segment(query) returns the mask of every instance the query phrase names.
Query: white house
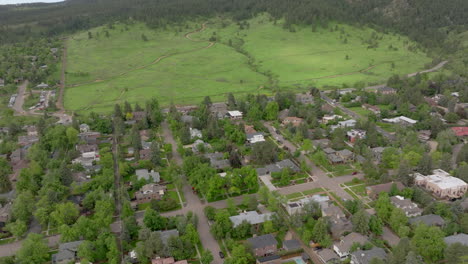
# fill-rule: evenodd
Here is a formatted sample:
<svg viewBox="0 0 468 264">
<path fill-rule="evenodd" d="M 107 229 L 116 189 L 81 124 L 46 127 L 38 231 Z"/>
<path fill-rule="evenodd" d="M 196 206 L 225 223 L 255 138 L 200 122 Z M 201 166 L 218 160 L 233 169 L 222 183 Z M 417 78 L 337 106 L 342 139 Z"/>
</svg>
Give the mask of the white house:
<svg viewBox="0 0 468 264">
<path fill-rule="evenodd" d="M 435 169 L 437 170 L 433 170 L 432 174 L 425 176 L 419 173 L 415 173 L 413 176 L 415 177 L 415 184 L 422 187 L 431 192 L 436 196 L 441 198 L 454 199 L 461 198 L 468 190 L 468 184 L 459 178 L 454 177 L 445 171 L 440 169 Z"/>
<path fill-rule="evenodd" d="M 251 134 L 247 134 L 247 141 L 251 144 L 252 144 L 260 142 L 264 142 L 265 140 L 263 133 L 249 133 Z"/>
<path fill-rule="evenodd" d="M 80 133 L 86 133 L 90 131 L 90 129 L 89 125 L 88 125 L 84 123 L 82 124 L 80 124 L 79 129 L 80 129 Z"/>
<path fill-rule="evenodd" d="M 242 119 L 243 115 L 242 112 L 236 110 L 234 111 L 228 111 L 227 113 L 227 117 L 229 117 L 231 119 Z"/>
<path fill-rule="evenodd" d="M 202 138 L 202 132 L 199 130 L 195 128 L 190 128 L 190 135 L 191 139 L 200 138 Z"/>
<path fill-rule="evenodd" d="M 417 123 L 417 121 L 407 117 L 403 116 L 398 116 L 400 117 L 390 118 L 386 118 L 381 120 L 388 123 L 389 123 L 405 125 L 413 125 Z"/>
<path fill-rule="evenodd" d="M 327 124 L 328 122 L 333 121 L 337 119 L 341 119 L 343 117 L 339 115 L 324 115 L 322 118 L 322 122 L 323 124 Z"/>
</svg>

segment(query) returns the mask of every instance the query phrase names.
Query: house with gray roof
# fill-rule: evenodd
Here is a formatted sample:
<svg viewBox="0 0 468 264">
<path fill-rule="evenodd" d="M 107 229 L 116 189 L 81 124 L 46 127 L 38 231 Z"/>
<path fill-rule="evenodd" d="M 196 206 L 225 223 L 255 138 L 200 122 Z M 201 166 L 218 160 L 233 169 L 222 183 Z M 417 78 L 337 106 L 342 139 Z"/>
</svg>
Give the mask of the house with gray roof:
<svg viewBox="0 0 468 264">
<path fill-rule="evenodd" d="M 427 225 L 428 226 L 437 226 L 441 227 L 445 225 L 445 221 L 441 216 L 433 214 L 427 214 L 429 215 L 425 215 L 416 217 L 409 219 L 409 222 L 412 224 L 416 224 L 423 223 Z"/>
<path fill-rule="evenodd" d="M 154 170 L 149 171 L 146 169 L 138 169 L 140 170 L 136 170 L 136 175 L 138 180 L 144 179 L 145 180 L 152 182 L 160 182 L 160 176 L 159 172 L 155 172 Z"/>
<path fill-rule="evenodd" d="M 386 260 L 387 255 L 384 249 L 376 247 L 373 248 L 369 250 L 359 250 L 352 253 L 351 254 L 351 263 L 354 264 L 368 264 L 374 259 Z"/>
<path fill-rule="evenodd" d="M 52 263 L 55 264 L 67 264 L 73 262 L 73 263 L 78 260 L 77 251 L 78 253 L 78 248 L 81 243 L 83 243 L 83 241 L 75 241 L 73 242 L 63 243 L 59 245 L 58 253 L 52 255 Z"/>
<path fill-rule="evenodd" d="M 321 262 L 325 264 L 331 263 L 335 263 L 335 262 L 340 260 L 340 258 L 333 250 L 326 248 L 325 248 L 318 251 L 317 250 L 317 255 L 318 255 Z"/>
<path fill-rule="evenodd" d="M 257 173 L 259 176 L 270 175 L 271 173 L 280 172 L 285 168 L 289 168 L 291 171 L 296 173 L 300 171 L 300 168 L 293 162 L 289 159 L 285 159 L 285 160 L 280 161 L 273 164 L 266 165 L 265 167 L 257 169 Z"/>
<path fill-rule="evenodd" d="M 422 215 L 423 209 L 419 208 L 417 204 L 413 203 L 410 199 L 406 199 L 403 197 L 398 195 L 390 198 L 391 203 L 396 207 L 400 209 L 404 212 L 407 217 L 413 217 Z"/>
<path fill-rule="evenodd" d="M 224 153 L 216 152 L 214 153 L 208 153 L 204 155 L 204 156 L 210 160 L 210 165 L 215 168 L 219 170 L 221 170 L 230 167 L 230 163 L 229 160 L 224 158 Z"/>
<path fill-rule="evenodd" d="M 274 213 L 270 213 L 260 214 L 255 211 L 248 211 L 246 212 L 241 213 L 238 215 L 229 217 L 229 218 L 232 223 L 234 228 L 238 226 L 244 222 L 245 221 L 252 225 L 258 225 L 263 223 L 266 221 L 270 220 Z"/>
<path fill-rule="evenodd" d="M 288 251 L 292 251 L 297 250 L 301 248 L 301 245 L 299 241 L 294 239 L 290 240 L 287 240 L 283 241 L 283 246 L 284 250 Z"/>
<path fill-rule="evenodd" d="M 368 242 L 368 238 L 358 233 L 353 232 L 342 238 L 339 242 L 335 242 L 333 246 L 333 250 L 335 251 L 340 258 L 344 258 L 348 256 L 349 256 L 351 248 L 354 243 L 358 243 L 362 245 Z"/>
<path fill-rule="evenodd" d="M 167 245 L 168 241 L 170 237 L 179 237 L 179 233 L 177 229 L 172 229 L 170 230 L 162 231 L 158 231 L 156 232 L 160 234 L 160 237 L 164 245 Z"/>
<path fill-rule="evenodd" d="M 456 243 L 460 243 L 466 246 L 468 246 L 468 235 L 463 233 L 455 235 L 445 237 L 444 240 L 447 245 L 455 244 Z"/>
<path fill-rule="evenodd" d="M 256 257 L 262 257 L 275 254 L 278 250 L 277 247 L 278 243 L 274 236 L 271 234 L 266 234 L 268 235 L 264 235 L 251 238 L 247 239 L 247 240 L 251 247 Z"/>
</svg>

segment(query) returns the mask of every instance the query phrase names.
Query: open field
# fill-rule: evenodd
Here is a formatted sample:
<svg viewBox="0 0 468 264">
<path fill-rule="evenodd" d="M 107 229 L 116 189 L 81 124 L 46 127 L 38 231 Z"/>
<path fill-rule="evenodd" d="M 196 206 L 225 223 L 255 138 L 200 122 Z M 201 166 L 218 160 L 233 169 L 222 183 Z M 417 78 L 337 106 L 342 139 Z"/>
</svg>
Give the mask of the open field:
<svg viewBox="0 0 468 264">
<path fill-rule="evenodd" d="M 155 96 L 165 106 L 172 102 L 179 104 L 192 104 L 200 102 L 204 96 L 211 96 L 214 101 L 224 100 L 228 91 L 238 95 L 249 93 L 272 93 L 271 84 L 276 82 L 281 90 L 301 90 L 311 85 L 322 87 L 333 85 L 340 86 L 344 83 L 352 85 L 358 82 L 373 83 L 384 82 L 390 75 L 409 73 L 422 69 L 429 59 L 404 37 L 396 35 L 385 35 L 366 28 L 358 28 L 345 25 L 330 25 L 327 29 L 319 28 L 313 33 L 311 28 L 295 26 L 295 33 L 284 29 L 280 20 L 275 24 L 265 15 L 247 21 L 250 25 L 241 30 L 237 24 L 227 21 L 213 20 L 202 27 L 201 23 L 190 23 L 157 30 L 152 30 L 141 24 L 105 26 L 90 30 L 91 34 L 84 32 L 72 36 L 67 40 L 68 51 L 66 75 L 65 107 L 69 110 L 85 112 L 91 111 L 102 112 L 111 110 L 114 104 L 128 101 L 134 104 Z M 217 38 L 215 43 L 209 40 L 213 35 Z M 368 48 L 372 44 L 375 48 Z"/>
<path fill-rule="evenodd" d="M 216 34 L 221 42 L 228 44 L 230 39 L 233 46 L 239 45 L 243 42 L 242 48 L 255 58 L 262 71 L 271 71 L 279 80 L 280 86 L 300 86 L 312 84 L 320 86 L 333 85 L 341 86 L 344 82 L 350 85 L 362 80 L 367 83 L 379 83 L 387 80 L 392 74 L 405 74 L 417 71 L 424 68 L 424 64 L 431 61 L 425 54 L 419 51 L 409 51 L 414 45 L 406 37 L 379 33 L 369 28 L 358 28 L 345 25 L 330 25 L 328 29 L 318 28 L 313 33 L 311 27 L 295 27 L 295 32 L 290 32 L 282 28 L 282 22 L 278 21 L 275 26 L 267 16 L 260 16 L 249 21 L 249 28 L 241 30 L 234 22 L 224 28 L 226 21 L 217 21 L 209 26 L 217 29 Z M 214 29 L 202 33 L 198 36 L 208 38 Z M 368 48 L 372 42 L 377 44 L 375 48 Z M 367 69 L 361 73 L 355 73 Z"/>
</svg>

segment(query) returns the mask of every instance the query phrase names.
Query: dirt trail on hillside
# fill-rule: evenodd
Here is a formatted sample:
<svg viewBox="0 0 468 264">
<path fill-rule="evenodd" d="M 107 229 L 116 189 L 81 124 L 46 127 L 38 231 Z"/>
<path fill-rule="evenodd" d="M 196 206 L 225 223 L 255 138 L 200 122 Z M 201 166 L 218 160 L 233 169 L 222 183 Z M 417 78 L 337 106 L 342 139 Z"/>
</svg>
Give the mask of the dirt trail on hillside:
<svg viewBox="0 0 468 264">
<path fill-rule="evenodd" d="M 214 46 L 215 42 L 209 41 L 207 46 L 186 51 L 177 53 L 167 54 L 159 57 L 155 60 L 149 64 L 137 67 L 127 71 L 120 73 L 120 74 L 103 79 L 99 79 L 83 83 L 78 84 L 70 85 L 70 87 L 76 87 L 89 84 L 102 82 L 126 75 L 135 71 L 136 71 L 147 68 L 158 63 L 164 59 L 172 56 L 190 53 L 205 49 L 212 48 L 210 47 Z M 187 39 L 193 42 L 207 42 L 204 40 L 195 40 L 191 38 L 191 35 L 197 33 L 204 31 L 207 27 L 206 24 L 208 23 L 206 22 L 202 24 L 202 27 L 194 31 L 186 33 L 184 36 Z"/>
</svg>

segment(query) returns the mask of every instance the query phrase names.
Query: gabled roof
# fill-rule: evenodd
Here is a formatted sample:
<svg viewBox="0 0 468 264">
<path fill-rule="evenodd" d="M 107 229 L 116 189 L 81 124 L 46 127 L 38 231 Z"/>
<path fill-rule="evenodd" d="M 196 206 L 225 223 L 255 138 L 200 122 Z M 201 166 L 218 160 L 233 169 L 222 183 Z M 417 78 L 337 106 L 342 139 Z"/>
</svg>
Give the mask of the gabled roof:
<svg viewBox="0 0 468 264">
<path fill-rule="evenodd" d="M 333 245 L 335 246 L 342 252 L 349 252 L 353 243 L 355 243 L 364 244 L 368 242 L 368 238 L 358 233 L 352 232 L 343 238 L 340 242 L 337 242 Z"/>
<path fill-rule="evenodd" d="M 259 236 L 251 238 L 250 238 L 247 240 L 251 245 L 253 249 L 262 248 L 269 246 L 277 245 L 278 243 L 274 236 L 271 234 L 267 234 L 265 235 Z"/>
<path fill-rule="evenodd" d="M 454 235 L 445 237 L 444 240 L 446 244 L 450 245 L 456 243 L 460 243 L 466 246 L 468 246 L 468 235 L 466 234 L 461 233 L 461 234 Z"/>
<path fill-rule="evenodd" d="M 283 241 L 283 247 L 287 250 L 293 250 L 301 248 L 301 245 L 299 241 L 294 239 L 290 240 L 287 240 Z"/>
<path fill-rule="evenodd" d="M 419 217 L 410 218 L 409 221 L 412 224 L 416 224 L 420 222 L 421 222 L 429 226 L 434 226 L 436 225 L 441 226 L 445 224 L 445 221 L 441 216 L 433 214 L 427 214 L 429 215 L 417 216 Z"/>
<path fill-rule="evenodd" d="M 460 137 L 464 136 L 468 136 L 468 127 L 453 127 L 451 128 L 453 132 L 454 132 L 456 136 Z"/>
<path fill-rule="evenodd" d="M 373 248 L 369 250 L 359 250 L 355 252 L 352 253 L 353 257 L 358 260 L 358 263 L 363 264 L 368 264 L 370 263 L 372 259 L 377 258 L 382 260 L 386 260 L 387 255 L 384 249 L 376 247 Z"/>
</svg>

